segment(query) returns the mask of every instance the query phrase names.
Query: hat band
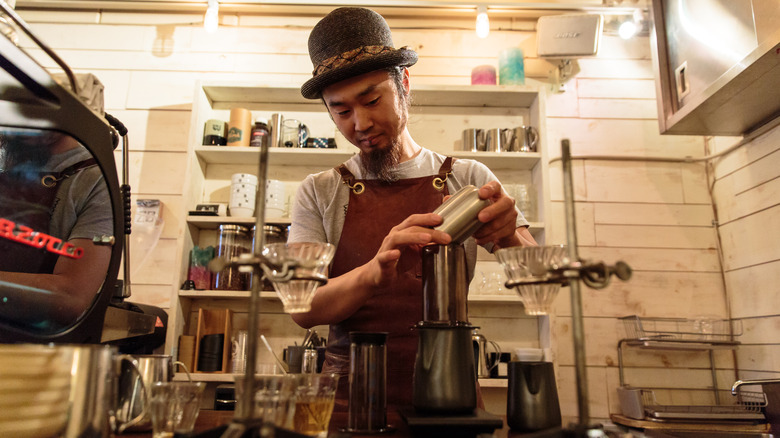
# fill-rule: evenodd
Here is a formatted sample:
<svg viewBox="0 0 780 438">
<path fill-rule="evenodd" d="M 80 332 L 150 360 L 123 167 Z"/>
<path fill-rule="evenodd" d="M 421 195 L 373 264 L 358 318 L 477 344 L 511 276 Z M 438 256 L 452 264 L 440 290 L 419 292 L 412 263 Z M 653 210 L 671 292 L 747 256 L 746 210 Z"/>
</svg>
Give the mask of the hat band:
<svg viewBox="0 0 780 438">
<path fill-rule="evenodd" d="M 370 46 L 363 46 L 348 51 L 332 57 L 325 60 L 318 65 L 313 72 L 313 77 L 331 70 L 339 68 L 347 64 L 352 63 L 387 52 L 395 50 L 394 47 L 377 45 L 372 45 Z"/>
</svg>

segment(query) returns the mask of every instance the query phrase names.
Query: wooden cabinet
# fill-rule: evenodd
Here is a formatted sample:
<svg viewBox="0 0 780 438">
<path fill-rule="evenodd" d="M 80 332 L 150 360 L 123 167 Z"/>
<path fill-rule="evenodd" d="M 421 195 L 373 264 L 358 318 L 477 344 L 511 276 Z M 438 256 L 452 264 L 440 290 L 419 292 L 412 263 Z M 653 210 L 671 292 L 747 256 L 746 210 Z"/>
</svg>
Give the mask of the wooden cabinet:
<svg viewBox="0 0 780 438">
<path fill-rule="evenodd" d="M 195 89 L 188 154 L 189 161 L 185 184 L 184 215 L 187 219 L 180 242 L 179 285 L 186 279 L 190 251 L 195 246 L 215 245 L 218 224 L 227 223 L 254 225 L 254 218 L 188 216 L 187 212 L 200 203 L 228 203 L 231 174 L 239 172 L 257 173 L 260 149 L 251 147 L 201 146 L 205 121 L 209 119 L 228 120 L 230 107 L 248 108 L 254 116 L 269 117 L 277 112 L 307 124 L 311 137 L 336 137 L 337 149 L 301 149 L 273 148 L 269 149 L 268 178 L 285 181 L 290 195 L 306 175 L 331 168 L 349 159 L 358 150 L 336 133 L 333 123 L 319 101 L 310 101 L 301 97 L 298 87 L 243 84 L 200 83 Z M 531 232 L 540 243 L 544 243 L 549 199 L 547 187 L 547 156 L 542 136 L 537 152 L 508 152 L 496 153 L 459 151 L 462 131 L 467 128 L 510 128 L 530 124 L 544 134 L 543 96 L 538 88 L 519 86 L 421 86 L 413 89 L 409 125 L 412 136 L 420 144 L 439 153 L 479 160 L 489 166 L 504 184 L 524 184 L 531 188 L 537 211 L 531 219 Z M 484 251 L 479 258 L 474 288 L 482 288 L 470 298 L 471 313 L 484 334 L 508 351 L 516 347 L 547 347 L 548 335 L 541 335 L 537 318 L 525 316 L 520 298 L 513 290 L 498 294 L 484 288 L 482 279 L 492 272 L 500 273 L 501 269 L 493 256 Z M 233 312 L 233 330 L 246 329 L 246 308 L 250 292 L 175 290 L 170 313 L 167 350 L 174 354 L 179 335 L 195 335 L 198 309 L 202 307 L 226 308 Z M 260 329 L 280 356 L 284 346 L 302 341 L 305 331 L 291 321 L 273 292 L 262 292 Z M 211 381 L 233 381 L 229 375 L 195 373 L 195 379 Z M 503 322 L 507 313 L 518 316 L 520 329 L 507 331 Z M 269 217 L 267 223 L 289 224 L 288 217 Z M 259 362 L 272 363 L 272 359 L 261 345 Z M 327 327 L 316 328 L 321 337 L 326 335 Z"/>
</svg>

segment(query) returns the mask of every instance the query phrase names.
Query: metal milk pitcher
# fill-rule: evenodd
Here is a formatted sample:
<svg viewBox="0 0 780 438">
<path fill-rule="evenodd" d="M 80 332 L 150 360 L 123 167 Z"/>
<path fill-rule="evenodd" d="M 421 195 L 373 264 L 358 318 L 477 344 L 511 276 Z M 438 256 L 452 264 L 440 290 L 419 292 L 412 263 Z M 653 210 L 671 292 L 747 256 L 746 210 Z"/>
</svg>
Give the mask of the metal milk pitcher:
<svg viewBox="0 0 780 438">
<path fill-rule="evenodd" d="M 147 392 L 155 382 L 167 382 L 173 380 L 175 364 L 181 365 L 189 375 L 188 371 L 182 362 L 174 361 L 171 355 L 133 355 L 131 356 L 122 356 L 120 366 L 117 407 L 116 408 L 116 432 L 121 433 L 128 431 L 146 431 L 151 430 L 151 417 L 149 409 Z"/>
<path fill-rule="evenodd" d="M 477 328 L 473 328 L 472 333 L 472 340 L 474 352 L 476 371 L 478 378 L 489 378 L 491 370 L 498 365 L 498 361 L 491 363 L 488 350 L 488 345 L 491 345 L 497 353 L 501 352 L 500 348 L 496 342 L 486 340 L 486 337 L 478 332 Z"/>
</svg>

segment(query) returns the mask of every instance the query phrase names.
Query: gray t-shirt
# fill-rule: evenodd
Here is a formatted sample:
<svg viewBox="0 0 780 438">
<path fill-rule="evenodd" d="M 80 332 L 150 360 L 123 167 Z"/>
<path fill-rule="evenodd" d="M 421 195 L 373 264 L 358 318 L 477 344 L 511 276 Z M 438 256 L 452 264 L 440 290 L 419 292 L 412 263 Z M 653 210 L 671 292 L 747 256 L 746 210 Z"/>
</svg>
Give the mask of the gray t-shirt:
<svg viewBox="0 0 780 438">
<path fill-rule="evenodd" d="M 65 241 L 77 238 L 91 239 L 95 236 L 108 235 L 113 235 L 113 213 L 107 185 L 99 167 L 95 165 L 81 170 L 60 182 L 52 210 L 52 214 L 49 233 Z M 83 146 L 79 147 L 51 157 L 45 168 L 49 169 L 54 172 L 59 172 L 81 161 L 89 159 L 91 155 Z"/>
<path fill-rule="evenodd" d="M 319 173 L 307 176 L 303 181 L 297 192 L 292 212 L 292 221 L 288 242 L 325 242 L 338 245 L 345 219 L 349 198 L 349 189 L 342 181 L 341 176 L 334 168 Z M 491 181 L 497 181 L 495 175 L 483 164 L 477 161 L 468 159 L 457 159 L 453 161 L 452 173 L 447 180 L 449 193 L 453 194 L 466 185 L 482 186 Z M 435 175 L 447 157 L 424 148 L 414 159 L 402 163 L 398 166 L 399 178 L 404 179 Z M 359 162 L 359 155 L 355 155 L 344 164 L 357 179 L 373 179 L 364 175 Z M 465 243 L 470 267 L 472 267 L 476 258 L 476 247 L 472 238 Z M 530 225 L 518 210 L 517 227 Z M 486 245 L 487 250 L 493 245 Z"/>
</svg>

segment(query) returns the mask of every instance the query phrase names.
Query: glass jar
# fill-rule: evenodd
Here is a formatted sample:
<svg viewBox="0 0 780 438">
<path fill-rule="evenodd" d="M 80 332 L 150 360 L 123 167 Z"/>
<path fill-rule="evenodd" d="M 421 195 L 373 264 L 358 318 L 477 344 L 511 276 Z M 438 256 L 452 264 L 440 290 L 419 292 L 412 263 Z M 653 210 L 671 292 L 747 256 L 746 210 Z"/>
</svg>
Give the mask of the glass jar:
<svg viewBox="0 0 780 438">
<path fill-rule="evenodd" d="M 264 244 L 277 243 L 286 243 L 287 235 L 287 228 L 280 225 L 264 225 L 263 229 L 264 231 Z M 262 286 L 261 290 L 268 291 L 273 291 L 274 289 L 270 281 L 264 280 Z M 251 250 L 253 251 L 256 243 L 255 241 L 257 237 L 256 226 L 252 226 L 252 237 Z M 251 290 L 255 278 L 255 274 L 249 274 L 249 289 Z"/>
<path fill-rule="evenodd" d="M 250 146 L 255 147 L 268 146 L 270 142 L 270 132 L 268 126 L 268 120 L 264 118 L 259 117 L 255 119 L 255 123 L 251 131 Z"/>
<path fill-rule="evenodd" d="M 228 260 L 251 251 L 250 244 L 249 229 L 242 226 L 230 224 L 224 224 L 219 226 L 219 235 L 217 252 L 216 256 Z M 248 274 L 239 272 L 239 267 L 228 267 L 214 274 L 214 290 L 247 290 L 249 282 Z"/>
</svg>

